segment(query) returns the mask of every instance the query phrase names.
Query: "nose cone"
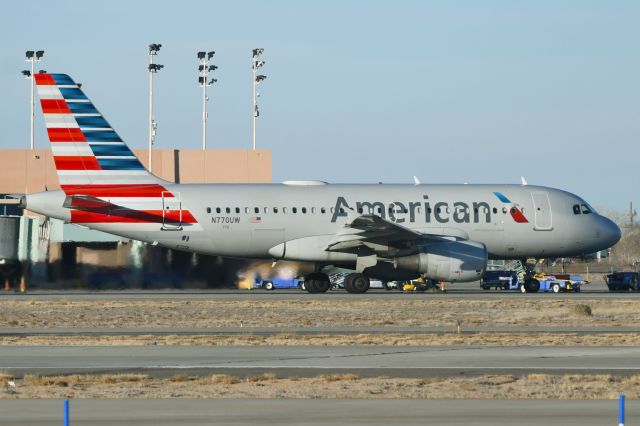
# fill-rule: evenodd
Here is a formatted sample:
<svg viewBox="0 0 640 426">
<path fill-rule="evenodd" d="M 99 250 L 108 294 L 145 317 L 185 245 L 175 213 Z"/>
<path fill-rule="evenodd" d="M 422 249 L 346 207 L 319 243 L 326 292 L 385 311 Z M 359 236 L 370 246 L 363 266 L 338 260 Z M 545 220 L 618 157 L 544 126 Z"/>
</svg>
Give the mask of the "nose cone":
<svg viewBox="0 0 640 426">
<path fill-rule="evenodd" d="M 621 231 L 618 225 L 606 217 L 600 216 L 599 219 L 599 239 L 603 245 L 603 249 L 608 248 L 616 244 L 621 238 Z"/>
</svg>

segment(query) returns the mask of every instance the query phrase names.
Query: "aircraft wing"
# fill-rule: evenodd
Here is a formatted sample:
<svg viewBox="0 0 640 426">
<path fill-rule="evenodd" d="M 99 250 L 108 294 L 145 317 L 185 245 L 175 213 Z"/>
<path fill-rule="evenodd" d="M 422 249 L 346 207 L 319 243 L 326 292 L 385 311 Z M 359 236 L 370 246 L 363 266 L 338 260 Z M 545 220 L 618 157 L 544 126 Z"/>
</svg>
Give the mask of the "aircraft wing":
<svg viewBox="0 0 640 426">
<path fill-rule="evenodd" d="M 337 235 L 335 240 L 326 249 L 330 251 L 347 252 L 353 252 L 365 247 L 377 253 L 386 253 L 409 249 L 428 243 L 456 240 L 467 240 L 468 236 L 465 232 L 452 228 L 435 227 L 422 232 L 415 231 L 376 215 L 361 215 L 356 217 Z"/>
</svg>

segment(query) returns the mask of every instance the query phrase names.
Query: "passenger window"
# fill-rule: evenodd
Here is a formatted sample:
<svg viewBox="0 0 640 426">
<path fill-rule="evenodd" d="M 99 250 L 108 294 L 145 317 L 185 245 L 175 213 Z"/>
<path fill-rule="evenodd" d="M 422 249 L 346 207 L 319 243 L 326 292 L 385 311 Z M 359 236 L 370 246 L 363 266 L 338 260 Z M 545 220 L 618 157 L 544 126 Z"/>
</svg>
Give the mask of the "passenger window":
<svg viewBox="0 0 640 426">
<path fill-rule="evenodd" d="M 265 214 L 269 213 L 269 209 L 268 207 L 264 207 L 264 212 Z"/>
<path fill-rule="evenodd" d="M 322 214 L 325 214 L 326 213 L 326 209 L 323 207 L 322 206 L 320 210 Z"/>
<path fill-rule="evenodd" d="M 283 209 L 283 214 L 286 214 L 288 210 L 285 206 Z"/>
<path fill-rule="evenodd" d="M 216 213 L 219 213 L 217 214 L 221 213 L 221 208 L 219 207 L 216 208 Z"/>
<path fill-rule="evenodd" d="M 240 213 L 240 209 L 241 208 L 237 207 L 235 209 L 236 214 L 239 214 Z"/>
<path fill-rule="evenodd" d="M 296 214 L 297 212 L 297 208 L 295 207 L 292 208 L 292 213 Z"/>
<path fill-rule="evenodd" d="M 226 211 L 227 215 L 228 214 L 232 211 L 231 210 L 228 206 L 225 211 Z"/>
<path fill-rule="evenodd" d="M 302 213 L 305 214 L 307 213 L 307 211 L 306 207 L 302 207 L 301 210 Z"/>
<path fill-rule="evenodd" d="M 362 206 L 361 208 L 360 206 L 357 210 L 359 214 L 362 214 L 363 212 Z"/>
<path fill-rule="evenodd" d="M 249 214 L 250 213 L 250 209 L 249 207 L 245 207 L 245 214 Z"/>
<path fill-rule="evenodd" d="M 314 207 L 311 208 L 311 213 L 314 214 L 316 213 L 316 208 Z"/>
<path fill-rule="evenodd" d="M 493 213 L 496 214 L 498 213 L 498 210 L 495 206 L 493 209 Z"/>
<path fill-rule="evenodd" d="M 344 208 L 340 208 L 340 212 L 341 214 L 345 212 Z"/>
<path fill-rule="evenodd" d="M 421 214 L 421 207 L 417 207 L 416 211 L 417 211 L 418 214 Z"/>
<path fill-rule="evenodd" d="M 580 206 L 577 204 L 575 205 L 573 205 L 573 211 L 575 215 L 577 215 L 581 214 Z"/>
<path fill-rule="evenodd" d="M 506 207 L 503 207 L 502 210 L 503 214 L 506 214 L 508 210 Z"/>
<path fill-rule="evenodd" d="M 582 213 L 585 214 L 590 214 L 592 212 L 590 208 L 585 204 L 583 204 L 581 205 L 582 209 Z"/>
<path fill-rule="evenodd" d="M 330 210 L 331 213 L 334 213 L 335 212 L 335 208 L 333 207 L 331 207 Z"/>
<path fill-rule="evenodd" d="M 278 208 L 276 207 L 273 208 L 273 213 L 276 214 L 278 213 Z"/>
<path fill-rule="evenodd" d="M 260 208 L 256 207 L 255 206 L 254 211 L 257 215 L 259 213 L 259 209 Z"/>
<path fill-rule="evenodd" d="M 207 213 L 211 213 L 211 208 L 209 207 L 207 207 L 206 210 Z"/>
</svg>

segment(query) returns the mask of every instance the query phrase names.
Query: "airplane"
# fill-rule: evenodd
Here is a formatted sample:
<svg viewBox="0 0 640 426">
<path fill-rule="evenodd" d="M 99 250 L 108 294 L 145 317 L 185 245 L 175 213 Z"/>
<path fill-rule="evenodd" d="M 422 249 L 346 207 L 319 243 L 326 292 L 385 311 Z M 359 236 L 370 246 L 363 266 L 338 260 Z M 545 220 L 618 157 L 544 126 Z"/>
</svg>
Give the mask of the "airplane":
<svg viewBox="0 0 640 426">
<path fill-rule="evenodd" d="M 419 276 L 439 281 L 466 282 L 478 280 L 486 268 L 488 259 L 516 259 L 569 257 L 608 249 L 621 238 L 620 229 L 614 222 L 599 214 L 582 198 L 566 191 L 542 186 L 498 184 L 422 184 L 416 178 L 413 184 L 330 184 L 319 181 L 286 181 L 280 184 L 175 184 L 156 177 L 146 169 L 69 75 L 44 73 L 34 75 L 61 189 L 25 195 L 20 202 L 23 208 L 50 217 L 128 238 L 173 249 L 219 256 L 312 262 L 316 271 L 305 276 L 305 286 L 309 293 L 325 293 L 330 287 L 330 280 L 321 270 L 328 265 L 347 267 L 353 271 L 345 280 L 345 289 L 351 293 L 364 293 L 369 289 L 370 277 L 385 280 L 413 279 Z M 537 291 L 540 285 L 529 273 L 525 286 L 528 291 Z"/>
</svg>

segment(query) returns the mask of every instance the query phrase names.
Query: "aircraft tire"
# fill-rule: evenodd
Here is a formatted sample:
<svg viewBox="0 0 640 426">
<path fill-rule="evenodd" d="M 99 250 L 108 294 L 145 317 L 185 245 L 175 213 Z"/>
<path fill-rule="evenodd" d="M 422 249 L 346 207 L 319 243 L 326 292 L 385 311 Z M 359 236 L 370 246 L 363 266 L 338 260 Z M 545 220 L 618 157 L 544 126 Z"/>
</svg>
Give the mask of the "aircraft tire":
<svg viewBox="0 0 640 426">
<path fill-rule="evenodd" d="M 322 273 L 312 273 L 307 276 L 305 280 L 305 284 L 306 290 L 310 293 L 324 293 L 329 290 L 331 284 L 328 276 Z"/>
<path fill-rule="evenodd" d="M 364 293 L 369 290 L 370 284 L 369 278 L 362 274 L 358 273 L 353 273 L 348 275 L 345 279 L 344 283 L 345 289 L 348 293 L 356 294 L 360 294 Z"/>
<path fill-rule="evenodd" d="M 540 287 L 540 283 L 538 280 L 534 279 L 529 279 L 525 284 L 525 288 L 527 292 L 531 292 L 534 293 L 539 291 Z"/>
</svg>

